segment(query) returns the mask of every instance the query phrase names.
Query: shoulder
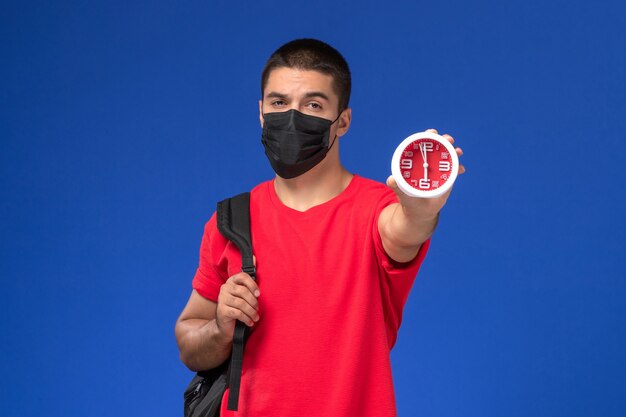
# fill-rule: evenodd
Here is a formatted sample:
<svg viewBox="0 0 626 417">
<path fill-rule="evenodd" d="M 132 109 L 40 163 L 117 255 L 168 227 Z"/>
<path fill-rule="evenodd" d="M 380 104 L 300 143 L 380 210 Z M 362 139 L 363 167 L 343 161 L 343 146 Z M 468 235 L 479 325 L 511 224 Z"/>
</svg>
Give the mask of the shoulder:
<svg viewBox="0 0 626 417">
<path fill-rule="evenodd" d="M 391 189 L 384 184 L 378 181 L 355 174 L 354 177 L 354 181 L 356 181 L 360 191 L 365 191 L 377 193 L 386 193 L 391 191 L 393 193 Z"/>
<path fill-rule="evenodd" d="M 262 182 L 257 185 L 250 190 L 251 199 L 255 200 L 262 199 L 267 197 L 269 193 L 270 187 L 273 187 L 273 180 L 269 180 Z"/>
<path fill-rule="evenodd" d="M 251 194 L 256 194 L 265 190 L 270 186 L 273 184 L 273 179 L 272 179 L 261 182 L 251 189 Z"/>
<path fill-rule="evenodd" d="M 392 189 L 385 184 L 371 179 L 355 175 L 354 181 L 356 181 L 356 191 L 354 194 L 355 200 L 361 202 L 366 202 L 370 205 L 374 205 L 380 210 L 390 204 L 397 202 L 397 198 Z"/>
<path fill-rule="evenodd" d="M 206 221 L 204 228 L 203 243 L 204 249 L 208 250 L 215 254 L 221 254 L 226 250 L 228 246 L 232 246 L 230 241 L 220 233 L 217 224 L 217 212 L 214 211 L 208 221 Z M 251 206 L 257 205 L 265 199 L 268 193 L 267 190 L 272 185 L 272 181 L 268 180 L 257 185 L 250 190 L 250 194 Z M 231 194 L 233 195 L 223 197 L 220 201 L 223 201 L 231 197 L 233 197 L 237 194 Z"/>
</svg>

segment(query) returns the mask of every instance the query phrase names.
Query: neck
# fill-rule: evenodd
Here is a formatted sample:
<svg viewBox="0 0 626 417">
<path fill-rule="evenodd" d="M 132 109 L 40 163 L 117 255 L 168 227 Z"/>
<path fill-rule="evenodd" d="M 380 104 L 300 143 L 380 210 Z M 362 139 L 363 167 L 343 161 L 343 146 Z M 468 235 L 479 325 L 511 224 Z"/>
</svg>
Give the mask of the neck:
<svg viewBox="0 0 626 417">
<path fill-rule="evenodd" d="M 309 171 L 295 178 L 290 179 L 286 179 L 276 176 L 274 183 L 275 190 L 278 197 L 282 203 L 291 208 L 300 211 L 305 211 L 315 206 L 325 203 L 338 195 L 346 189 L 352 179 L 353 175 L 344 168 L 339 161 L 338 154 L 329 152 L 324 160 Z"/>
</svg>

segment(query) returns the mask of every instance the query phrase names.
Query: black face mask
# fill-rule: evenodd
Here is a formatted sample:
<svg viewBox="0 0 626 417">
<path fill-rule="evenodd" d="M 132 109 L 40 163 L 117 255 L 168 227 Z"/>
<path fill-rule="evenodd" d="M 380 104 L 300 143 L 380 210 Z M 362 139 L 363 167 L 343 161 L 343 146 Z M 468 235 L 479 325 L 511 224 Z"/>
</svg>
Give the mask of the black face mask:
<svg viewBox="0 0 626 417">
<path fill-rule="evenodd" d="M 330 127 L 339 117 L 333 121 L 304 114 L 292 108 L 290 111 L 263 114 L 264 122 L 262 134 L 262 142 L 267 157 L 273 169 L 280 177 L 288 179 L 300 176 L 314 167 L 322 161 L 332 146 L 329 142 Z"/>
</svg>

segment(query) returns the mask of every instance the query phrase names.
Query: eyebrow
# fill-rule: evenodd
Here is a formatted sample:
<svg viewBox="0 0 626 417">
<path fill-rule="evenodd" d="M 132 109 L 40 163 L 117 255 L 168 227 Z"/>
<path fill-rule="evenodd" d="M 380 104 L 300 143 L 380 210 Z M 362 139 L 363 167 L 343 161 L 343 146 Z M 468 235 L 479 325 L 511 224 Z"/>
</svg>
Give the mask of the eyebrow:
<svg viewBox="0 0 626 417">
<path fill-rule="evenodd" d="M 304 98 L 311 98 L 318 97 L 323 99 L 327 101 L 330 101 L 329 97 L 324 93 L 319 91 L 313 91 L 305 94 Z M 269 92 L 266 96 L 266 98 L 280 98 L 284 99 L 289 97 L 285 94 L 284 94 L 276 92 Z"/>
</svg>

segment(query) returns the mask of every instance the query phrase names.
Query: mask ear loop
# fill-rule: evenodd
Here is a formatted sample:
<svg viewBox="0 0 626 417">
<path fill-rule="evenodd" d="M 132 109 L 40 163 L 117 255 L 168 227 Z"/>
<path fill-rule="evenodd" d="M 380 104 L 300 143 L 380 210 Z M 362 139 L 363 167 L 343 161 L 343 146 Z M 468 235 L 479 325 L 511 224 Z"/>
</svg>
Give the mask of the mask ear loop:
<svg viewBox="0 0 626 417">
<path fill-rule="evenodd" d="M 337 137 L 338 137 L 336 133 L 333 140 L 333 141 L 329 147 L 328 150 L 329 151 L 331 150 L 333 146 L 336 141 Z M 340 118 L 342 113 L 343 113 L 343 109 L 342 111 L 340 111 L 338 116 L 331 124 L 331 126 Z"/>
</svg>

